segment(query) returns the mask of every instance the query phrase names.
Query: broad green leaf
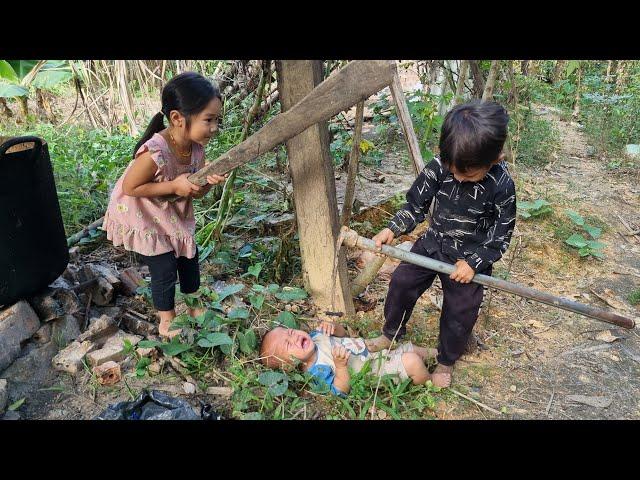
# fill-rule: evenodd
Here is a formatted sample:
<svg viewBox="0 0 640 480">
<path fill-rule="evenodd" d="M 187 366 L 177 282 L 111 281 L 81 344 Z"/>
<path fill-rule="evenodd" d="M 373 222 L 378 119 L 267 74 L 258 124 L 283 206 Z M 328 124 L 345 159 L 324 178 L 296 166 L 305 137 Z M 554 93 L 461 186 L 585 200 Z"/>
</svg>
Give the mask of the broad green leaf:
<svg viewBox="0 0 640 480">
<path fill-rule="evenodd" d="M 164 344 L 158 341 L 148 340 L 141 340 L 137 345 L 138 347 L 143 348 L 159 347 Z"/>
<path fill-rule="evenodd" d="M 522 210 L 518 210 L 518 214 L 519 213 L 521 217 L 526 219 L 531 217 L 531 214 L 527 211 L 529 210 L 524 209 Z"/>
<path fill-rule="evenodd" d="M 578 252 L 581 257 L 583 257 L 587 256 L 591 254 L 591 249 L 587 247 L 583 247 L 579 249 Z"/>
<path fill-rule="evenodd" d="M 262 285 L 258 284 L 254 284 L 252 287 L 252 290 L 259 293 L 264 293 L 266 289 L 266 287 Z"/>
<path fill-rule="evenodd" d="M 245 319 L 249 317 L 249 311 L 245 308 L 234 308 L 228 312 L 227 317 L 230 319 Z"/>
<path fill-rule="evenodd" d="M 263 385 L 268 387 L 268 392 L 273 396 L 279 396 L 283 394 L 287 391 L 288 387 L 288 378 L 286 374 L 282 372 L 272 371 L 268 371 L 260 374 L 258 378 L 259 383 Z"/>
<path fill-rule="evenodd" d="M 261 309 L 265 299 L 264 295 L 250 295 L 249 298 L 252 306 L 258 310 L 260 310 Z"/>
<path fill-rule="evenodd" d="M 272 294 L 275 294 L 280 288 L 281 287 L 277 284 L 269 284 L 267 287 L 268 292 Z"/>
<path fill-rule="evenodd" d="M 7 98 L 11 98 L 20 97 L 28 94 L 28 89 L 21 86 L 9 83 L 4 82 L 0 82 L 0 97 Z"/>
<path fill-rule="evenodd" d="M 233 341 L 229 335 L 223 332 L 215 332 L 208 334 L 205 338 L 198 340 L 198 345 L 206 348 L 210 348 L 222 345 L 229 345 L 233 344 Z"/>
<path fill-rule="evenodd" d="M 8 60 L 8 63 L 12 66 L 20 81 L 24 79 L 24 77 L 40 62 L 37 60 Z"/>
<path fill-rule="evenodd" d="M 581 216 L 576 212 L 572 210 L 567 209 L 565 212 L 569 217 L 576 225 L 580 226 L 584 225 L 584 220 L 582 216 Z"/>
<path fill-rule="evenodd" d="M 567 63 L 566 71 L 566 75 L 567 77 L 571 75 L 578 67 L 580 63 L 580 61 L 576 60 L 572 60 Z"/>
<path fill-rule="evenodd" d="M 70 71 L 60 70 L 40 70 L 36 76 L 32 84 L 34 87 L 44 89 L 49 89 L 61 83 L 64 83 L 72 78 L 72 74 Z"/>
<path fill-rule="evenodd" d="M 253 350 L 249 345 L 248 341 L 247 340 L 246 335 L 241 332 L 237 332 L 236 336 L 237 336 L 238 341 L 241 352 L 245 354 L 250 354 Z"/>
<path fill-rule="evenodd" d="M 5 60 L 0 60 L 0 78 L 4 79 L 12 83 L 19 83 L 19 79 L 16 73 L 11 65 Z"/>
<path fill-rule="evenodd" d="M 302 289 L 295 287 L 284 287 L 282 292 L 275 293 L 275 297 L 285 302 L 299 300 L 307 298 L 308 295 L 307 292 Z"/>
<path fill-rule="evenodd" d="M 582 248 L 587 246 L 588 242 L 582 235 L 578 234 L 574 234 L 567 238 L 564 242 L 568 244 L 577 248 Z"/>
<path fill-rule="evenodd" d="M 606 245 L 603 243 L 597 241 L 593 241 L 589 240 L 588 243 L 588 247 L 591 249 L 596 250 L 603 249 Z"/>
<path fill-rule="evenodd" d="M 256 263 L 256 264 L 249 266 L 247 270 L 247 274 L 245 275 L 252 275 L 257 279 L 259 275 L 263 268 L 263 264 L 261 263 Z"/>
<path fill-rule="evenodd" d="M 247 344 L 252 351 L 256 349 L 258 343 L 257 338 L 257 337 L 254 330 L 252 329 L 251 329 L 244 332 L 245 339 L 247 342 Z"/>
<path fill-rule="evenodd" d="M 218 302 L 222 302 L 223 300 L 229 296 L 237 293 L 243 290 L 244 289 L 244 285 L 240 284 L 233 284 L 225 286 L 223 290 L 219 292 L 217 292 L 219 296 L 218 301 Z"/>
<path fill-rule="evenodd" d="M 225 355 L 229 355 L 231 352 L 231 350 L 232 344 L 222 344 L 224 345 L 220 345 L 220 349 Z"/>
<path fill-rule="evenodd" d="M 291 312 L 283 311 L 277 316 L 276 321 L 281 324 L 293 329 L 297 329 L 298 327 L 295 317 Z"/>
<path fill-rule="evenodd" d="M 164 343 L 160 345 L 160 347 L 165 355 L 170 356 L 174 356 L 184 352 L 192 348 L 191 344 L 181 343 L 177 335 L 168 343 Z"/>
<path fill-rule="evenodd" d="M 586 232 L 594 239 L 596 239 L 600 237 L 601 233 L 601 229 L 597 227 L 595 227 L 585 224 L 583 227 Z"/>
</svg>

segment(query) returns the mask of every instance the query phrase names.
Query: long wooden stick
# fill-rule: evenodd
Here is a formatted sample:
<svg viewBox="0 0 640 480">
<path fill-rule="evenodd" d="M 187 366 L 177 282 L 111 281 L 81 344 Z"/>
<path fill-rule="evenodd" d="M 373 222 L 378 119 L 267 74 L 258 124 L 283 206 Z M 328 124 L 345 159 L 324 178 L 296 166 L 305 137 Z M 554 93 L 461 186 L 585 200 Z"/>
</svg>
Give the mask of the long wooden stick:
<svg viewBox="0 0 640 480">
<path fill-rule="evenodd" d="M 395 62 L 391 61 L 375 60 L 377 61 L 352 61 L 340 71 L 325 80 L 299 102 L 287 111 L 276 116 L 256 133 L 224 154 L 207 166 L 188 177 L 189 181 L 200 186 L 206 185 L 206 175 L 215 174 L 222 175 L 253 159 L 271 150 L 276 146 L 297 135 L 318 122 L 325 121 L 342 111 L 367 98 L 391 83 L 396 69 Z"/>
<path fill-rule="evenodd" d="M 484 274 L 475 274 L 472 282 L 511 293 L 523 297 L 573 312 L 628 329 L 634 329 L 636 320 L 612 312 L 587 305 L 521 285 Z M 451 274 L 455 269 L 454 265 L 432 259 L 428 257 L 409 252 L 387 245 L 382 245 L 381 252 L 382 254 L 444 274 Z M 360 248 L 371 251 L 378 252 L 374 240 L 359 236 L 355 231 L 342 226 L 341 233 L 342 244 L 351 247 Z"/>
<path fill-rule="evenodd" d="M 400 81 L 399 76 L 396 71 L 393 77 L 390 87 L 393 99 L 395 103 L 398 116 L 409 150 L 410 155 L 415 169 L 416 177 L 424 168 L 424 161 L 421 154 L 418 140 L 414 130 L 410 115 Z"/>
<path fill-rule="evenodd" d="M 351 154 L 349 160 L 348 173 L 345 190 L 344 200 L 341 217 L 341 225 L 349 226 L 355 194 L 355 182 L 360 154 L 360 145 L 361 141 L 364 111 L 364 100 L 357 104 L 355 120 L 355 124 Z"/>
</svg>

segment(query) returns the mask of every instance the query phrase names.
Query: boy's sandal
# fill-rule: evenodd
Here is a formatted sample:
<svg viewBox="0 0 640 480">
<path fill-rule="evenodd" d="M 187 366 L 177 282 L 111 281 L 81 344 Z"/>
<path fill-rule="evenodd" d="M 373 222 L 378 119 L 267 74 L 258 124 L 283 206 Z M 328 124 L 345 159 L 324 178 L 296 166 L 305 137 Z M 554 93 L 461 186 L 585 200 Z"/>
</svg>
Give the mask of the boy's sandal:
<svg viewBox="0 0 640 480">
<path fill-rule="evenodd" d="M 450 386 L 452 378 L 453 366 L 446 366 L 439 363 L 432 374 L 432 378 L 431 378 L 433 385 L 442 388 L 446 388 Z"/>
</svg>

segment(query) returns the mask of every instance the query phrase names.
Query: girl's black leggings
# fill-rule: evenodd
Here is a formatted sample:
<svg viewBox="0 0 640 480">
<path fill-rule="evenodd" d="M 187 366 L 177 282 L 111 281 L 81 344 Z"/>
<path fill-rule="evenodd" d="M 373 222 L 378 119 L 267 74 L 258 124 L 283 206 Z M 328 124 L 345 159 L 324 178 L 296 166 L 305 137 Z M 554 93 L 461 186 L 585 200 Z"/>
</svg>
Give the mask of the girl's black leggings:
<svg viewBox="0 0 640 480">
<path fill-rule="evenodd" d="M 179 276 L 181 292 L 185 294 L 194 293 L 199 289 L 200 283 L 200 278 L 198 258 L 198 252 L 196 248 L 196 255 L 190 259 L 181 256 L 176 259 L 174 251 L 158 255 L 152 256 L 148 256 L 140 255 L 143 261 L 149 268 L 151 276 L 151 289 L 154 306 L 158 311 L 167 311 L 172 310 L 175 306 L 175 286 Z"/>
</svg>

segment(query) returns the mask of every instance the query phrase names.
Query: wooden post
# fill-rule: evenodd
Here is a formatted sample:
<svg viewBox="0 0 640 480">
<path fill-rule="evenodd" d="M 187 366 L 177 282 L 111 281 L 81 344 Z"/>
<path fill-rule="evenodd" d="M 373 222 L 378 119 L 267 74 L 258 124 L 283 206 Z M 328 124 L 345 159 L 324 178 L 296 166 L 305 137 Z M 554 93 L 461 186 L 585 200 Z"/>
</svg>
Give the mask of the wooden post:
<svg viewBox="0 0 640 480">
<path fill-rule="evenodd" d="M 424 162 L 422 158 L 418 141 L 413 126 L 398 74 L 395 73 L 390 88 L 396 106 L 396 110 L 405 138 L 414 167 L 416 177 L 424 168 Z"/>
<path fill-rule="evenodd" d="M 293 192 L 300 243 L 304 284 L 320 310 L 330 310 L 343 312 L 347 315 L 355 314 L 353 303 L 350 293 L 344 252 L 335 252 L 339 231 L 339 224 L 336 191 L 333 167 L 329 151 L 329 134 L 327 122 L 324 121 L 313 125 L 286 142 L 288 156 L 293 186 Z M 306 60 L 298 61 L 284 60 L 277 62 L 277 75 L 282 111 L 285 112 L 307 95 L 322 81 L 322 61 Z M 338 268 L 334 279 L 334 259 L 338 253 Z"/>
</svg>

